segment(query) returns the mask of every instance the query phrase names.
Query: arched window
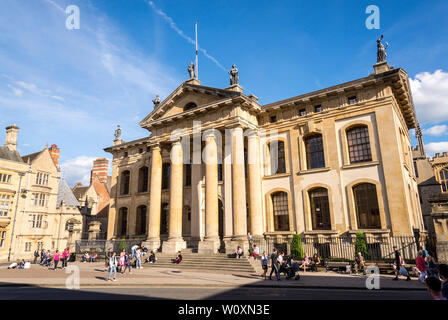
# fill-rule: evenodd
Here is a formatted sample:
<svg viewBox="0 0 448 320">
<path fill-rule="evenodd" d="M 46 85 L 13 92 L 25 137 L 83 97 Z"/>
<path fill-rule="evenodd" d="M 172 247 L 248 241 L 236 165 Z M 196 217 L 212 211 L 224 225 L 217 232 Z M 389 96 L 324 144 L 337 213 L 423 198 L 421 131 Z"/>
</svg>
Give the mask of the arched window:
<svg viewBox="0 0 448 320">
<path fill-rule="evenodd" d="M 130 188 L 130 171 L 128 170 L 121 172 L 121 186 L 120 190 L 121 195 L 125 195 L 129 194 Z"/>
<path fill-rule="evenodd" d="M 271 169 L 271 173 L 272 175 L 286 173 L 285 147 L 283 141 L 274 141 L 269 144 L 270 161 Z"/>
<path fill-rule="evenodd" d="M 170 163 L 163 163 L 162 170 L 162 189 L 165 190 L 170 188 Z"/>
<path fill-rule="evenodd" d="M 448 190 L 448 168 L 444 168 L 439 172 L 440 182 L 441 183 L 443 192 L 447 192 Z"/>
<path fill-rule="evenodd" d="M 127 231 L 127 221 L 128 209 L 126 208 L 121 208 L 119 209 L 118 222 L 118 234 L 119 236 L 123 236 L 126 235 Z"/>
<path fill-rule="evenodd" d="M 272 200 L 274 220 L 274 231 L 290 231 L 289 219 L 288 196 L 286 192 L 279 191 L 271 195 Z"/>
<path fill-rule="evenodd" d="M 377 229 L 381 228 L 380 214 L 379 210 L 377 194 L 377 190 L 375 185 L 370 183 L 362 183 L 353 187 L 353 192 L 355 201 L 358 224 L 358 229 Z"/>
<path fill-rule="evenodd" d="M 147 208 L 145 205 L 142 205 L 137 208 L 136 225 L 136 235 L 142 235 L 146 234 Z"/>
<path fill-rule="evenodd" d="M 189 102 L 191 103 L 186 104 L 183 110 L 186 111 L 196 108 L 197 108 L 197 104 L 193 102 Z"/>
<path fill-rule="evenodd" d="M 314 134 L 304 139 L 306 151 L 307 167 L 309 169 L 317 168 L 321 168 L 325 167 L 325 163 L 323 143 L 322 136 L 321 134 Z"/>
<path fill-rule="evenodd" d="M 147 192 L 148 190 L 148 171 L 149 173 L 148 167 L 144 166 L 139 169 L 138 186 L 138 192 Z"/>
<path fill-rule="evenodd" d="M 364 125 L 360 125 L 362 126 L 357 126 L 350 129 L 346 131 L 350 163 L 354 163 L 372 161 L 368 127 Z"/>
<path fill-rule="evenodd" d="M 310 209 L 311 207 L 312 226 L 313 230 L 331 230 L 331 222 L 329 206 L 328 195 L 328 190 L 324 188 L 317 188 L 310 191 L 309 190 Z"/>
</svg>

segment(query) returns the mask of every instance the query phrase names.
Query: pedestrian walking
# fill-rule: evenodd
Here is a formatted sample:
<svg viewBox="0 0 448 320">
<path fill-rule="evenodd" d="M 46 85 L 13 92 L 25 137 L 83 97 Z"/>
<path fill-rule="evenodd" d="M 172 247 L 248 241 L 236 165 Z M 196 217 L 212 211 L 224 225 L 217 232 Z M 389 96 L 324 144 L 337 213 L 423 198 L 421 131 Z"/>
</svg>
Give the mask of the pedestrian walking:
<svg viewBox="0 0 448 320">
<path fill-rule="evenodd" d="M 280 281 L 281 280 L 279 275 L 278 262 L 278 258 L 277 249 L 275 248 L 274 247 L 273 252 L 270 257 L 271 259 L 271 272 L 269 278 L 270 280 L 274 280 L 272 279 L 272 275 L 274 272 L 278 281 Z"/>
<path fill-rule="evenodd" d="M 113 273 L 113 277 L 112 281 L 116 281 L 116 277 L 118 261 L 117 257 L 115 252 L 113 252 L 111 257 L 109 259 L 109 270 L 108 281 L 111 281 L 111 277 Z"/>
<path fill-rule="evenodd" d="M 416 259 L 416 267 L 419 274 L 417 279 L 423 283 L 425 283 L 425 278 L 427 275 L 427 268 L 425 260 L 423 256 L 424 254 L 422 250 L 420 250 Z"/>
<path fill-rule="evenodd" d="M 142 264 L 142 252 L 140 247 L 135 250 L 136 266 L 137 269 L 143 269 Z"/>
<path fill-rule="evenodd" d="M 261 265 L 263 270 L 263 274 L 261 276 L 265 281 L 267 277 L 268 263 L 269 260 L 267 254 L 266 256 L 266 252 L 263 252 L 262 256 L 261 257 Z"/>
<path fill-rule="evenodd" d="M 121 272 L 123 274 L 125 270 L 126 262 L 125 264 L 126 257 L 125 259 L 126 253 L 121 252 L 123 253 L 120 254 L 119 262 L 119 266 L 120 266 L 119 272 Z"/>
<path fill-rule="evenodd" d="M 129 270 L 129 274 L 131 273 L 132 265 L 131 258 L 130 254 L 126 253 L 124 257 L 125 261 L 125 267 L 124 272 L 125 274 L 126 270 Z"/>
<path fill-rule="evenodd" d="M 58 250 L 57 249 L 54 255 L 54 269 L 52 270 L 56 270 L 59 262 L 60 260 L 60 254 Z"/>
<path fill-rule="evenodd" d="M 395 256 L 394 261 L 393 265 L 394 264 L 395 277 L 393 280 L 397 281 L 399 280 L 398 277 L 400 274 L 404 276 L 406 276 L 406 280 L 409 281 L 411 280 L 409 274 L 404 266 L 404 262 L 399 251 L 395 245 L 394 248 L 394 254 Z"/>
<path fill-rule="evenodd" d="M 108 271 L 109 267 L 109 261 L 112 256 L 113 255 L 112 250 L 110 247 L 107 252 L 105 254 L 105 271 Z"/>
</svg>

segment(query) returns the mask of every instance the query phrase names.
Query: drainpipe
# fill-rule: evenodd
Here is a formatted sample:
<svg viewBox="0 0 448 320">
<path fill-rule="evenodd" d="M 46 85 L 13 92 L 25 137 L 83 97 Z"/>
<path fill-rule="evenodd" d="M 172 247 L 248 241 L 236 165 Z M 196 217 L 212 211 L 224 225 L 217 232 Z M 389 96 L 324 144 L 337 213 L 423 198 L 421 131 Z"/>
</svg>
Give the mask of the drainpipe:
<svg viewBox="0 0 448 320">
<path fill-rule="evenodd" d="M 12 246 L 14 235 L 16 218 L 21 191 L 21 187 L 22 177 L 26 174 L 21 172 L 19 174 L 20 179 L 19 180 L 19 185 L 17 195 L 17 199 L 16 203 L 12 229 L 10 243 L 8 257 L 8 262 L 10 262 Z"/>
</svg>

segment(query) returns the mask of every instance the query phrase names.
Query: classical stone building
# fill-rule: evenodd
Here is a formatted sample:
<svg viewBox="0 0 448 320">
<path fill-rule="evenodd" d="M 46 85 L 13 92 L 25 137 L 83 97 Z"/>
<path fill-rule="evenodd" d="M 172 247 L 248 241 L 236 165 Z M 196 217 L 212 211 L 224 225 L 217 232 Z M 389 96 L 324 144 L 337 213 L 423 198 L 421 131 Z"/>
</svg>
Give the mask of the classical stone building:
<svg viewBox="0 0 448 320">
<path fill-rule="evenodd" d="M 295 233 L 325 241 L 339 235 L 352 235 L 359 231 L 379 238 L 400 235 L 413 235 L 415 231 L 424 229 L 411 151 L 409 129 L 416 128 L 417 122 L 407 74 L 403 69 L 389 67 L 386 61 L 374 65 L 374 73 L 366 77 L 266 105 L 259 105 L 257 97 L 245 94 L 234 78 L 229 89 L 220 89 L 203 86 L 195 77 L 183 83 L 163 101 L 155 103 L 154 109 L 139 125 L 151 132 L 148 137 L 129 142 L 121 141 L 121 131 L 117 133 L 114 145 L 105 149 L 113 155 L 111 197 L 108 228 L 108 239 L 130 238 L 143 241 L 150 248 L 171 252 L 186 247 L 196 247 L 201 252 L 215 252 L 220 248 L 232 253 L 237 245 L 247 247 L 247 232 L 256 237 L 284 239 Z"/>
<path fill-rule="evenodd" d="M 83 226 L 82 239 L 103 239 L 106 237 L 107 229 L 109 207 L 110 195 L 110 176 L 108 176 L 108 160 L 104 158 L 100 159 L 96 159 L 93 163 L 91 174 L 90 182 L 88 186 L 83 186 L 82 183 L 77 183 L 72 189 L 73 193 L 80 204 L 80 208 L 83 219 Z"/>
<path fill-rule="evenodd" d="M 79 239 L 81 230 L 81 217 L 78 207 L 79 205 L 65 181 L 60 178 L 60 172 L 58 164 L 59 150 L 55 144 L 40 151 L 26 156 L 21 156 L 16 149 L 17 144 L 18 126 L 12 125 L 6 128 L 6 137 L 4 146 L 0 146 L 0 260 L 4 261 L 8 259 L 32 259 L 34 250 L 47 249 L 53 250 L 61 249 Z"/>
</svg>

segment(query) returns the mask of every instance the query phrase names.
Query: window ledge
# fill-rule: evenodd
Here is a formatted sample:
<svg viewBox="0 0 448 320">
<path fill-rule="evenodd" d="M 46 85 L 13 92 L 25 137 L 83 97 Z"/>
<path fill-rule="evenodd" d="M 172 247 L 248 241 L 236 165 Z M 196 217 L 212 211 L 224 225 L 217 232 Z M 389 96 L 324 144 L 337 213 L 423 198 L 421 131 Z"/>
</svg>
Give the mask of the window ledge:
<svg viewBox="0 0 448 320">
<path fill-rule="evenodd" d="M 328 235 L 337 234 L 340 232 L 337 230 L 310 230 L 309 231 L 305 231 L 302 233 L 306 236 L 307 235 Z"/>
<path fill-rule="evenodd" d="M 321 168 L 316 168 L 304 170 L 302 170 L 297 173 L 298 175 L 307 174 L 317 173 L 321 172 L 325 172 L 331 170 L 331 168 L 329 167 L 323 167 Z"/>
<path fill-rule="evenodd" d="M 132 195 L 130 194 L 120 194 L 122 195 L 118 195 L 118 198 L 130 197 Z"/>
<path fill-rule="evenodd" d="M 281 178 L 290 176 L 290 173 L 286 172 L 288 173 L 277 174 L 273 175 L 266 175 L 262 178 L 265 179 L 270 179 Z"/>
<path fill-rule="evenodd" d="M 343 164 L 342 169 L 348 169 L 362 167 L 366 167 L 379 165 L 379 161 L 370 161 L 368 162 L 363 162 L 346 165 L 344 165 Z"/>
<path fill-rule="evenodd" d="M 359 232 L 361 232 L 365 234 L 390 234 L 390 230 L 388 229 L 357 229 L 355 230 L 350 230 L 347 232 L 351 235 L 354 235 Z"/>
<path fill-rule="evenodd" d="M 143 191 L 141 192 L 137 192 L 136 196 L 137 195 L 142 195 L 149 194 L 149 191 Z"/>
</svg>

